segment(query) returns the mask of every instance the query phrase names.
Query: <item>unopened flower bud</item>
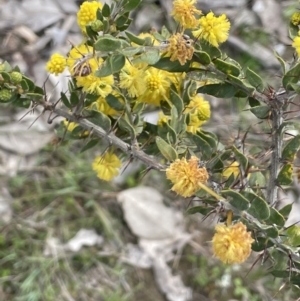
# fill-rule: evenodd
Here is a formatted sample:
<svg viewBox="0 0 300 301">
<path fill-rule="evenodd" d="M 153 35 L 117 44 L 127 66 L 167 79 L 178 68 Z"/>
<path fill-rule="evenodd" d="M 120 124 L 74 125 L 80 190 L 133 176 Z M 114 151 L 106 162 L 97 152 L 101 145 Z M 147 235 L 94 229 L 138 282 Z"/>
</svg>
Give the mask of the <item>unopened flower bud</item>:
<svg viewBox="0 0 300 301">
<path fill-rule="evenodd" d="M 8 89 L 4 88 L 5 89 L 1 89 L 0 92 L 0 102 L 7 102 L 11 99 L 12 95 L 12 91 Z"/>
</svg>

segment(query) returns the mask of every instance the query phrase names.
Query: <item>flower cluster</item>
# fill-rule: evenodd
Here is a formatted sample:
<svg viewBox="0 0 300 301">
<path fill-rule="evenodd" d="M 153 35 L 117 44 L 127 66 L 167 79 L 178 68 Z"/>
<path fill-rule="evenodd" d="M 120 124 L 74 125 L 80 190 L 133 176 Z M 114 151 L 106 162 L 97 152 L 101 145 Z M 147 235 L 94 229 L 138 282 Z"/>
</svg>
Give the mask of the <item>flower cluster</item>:
<svg viewBox="0 0 300 301">
<path fill-rule="evenodd" d="M 178 22 L 183 28 L 192 28 L 196 27 L 198 23 L 197 20 L 196 16 L 200 15 L 203 13 L 201 11 L 197 9 L 194 5 L 196 2 L 196 0 L 175 0 L 173 3 L 174 8 L 171 14 L 174 18 L 174 20 Z"/>
<path fill-rule="evenodd" d="M 199 29 L 197 29 L 192 32 L 195 37 L 204 39 L 212 45 L 219 48 L 219 44 L 220 44 L 226 41 L 228 37 L 230 27 L 230 23 L 227 18 L 225 14 L 222 15 L 218 17 L 216 17 L 212 11 L 205 16 L 201 17 L 199 20 Z"/>
<path fill-rule="evenodd" d="M 249 256 L 251 252 L 251 246 L 254 241 L 251 236 L 251 232 L 247 232 L 247 227 L 241 222 L 236 223 L 236 224 L 228 226 L 222 224 L 215 227 L 216 232 L 213 238 L 212 242 L 214 253 L 222 262 L 230 264 L 237 263 L 241 263 L 245 261 Z"/>
<path fill-rule="evenodd" d="M 201 95 L 198 94 L 191 98 L 190 102 L 186 108 L 185 111 L 186 113 L 190 113 L 190 121 L 187 128 L 187 131 L 192 133 L 196 133 L 199 128 L 203 123 L 209 119 L 211 114 L 209 102 L 204 99 Z"/>
<path fill-rule="evenodd" d="M 176 34 L 172 36 L 171 36 L 169 40 L 168 39 L 169 44 L 168 48 L 166 50 L 169 56 L 171 61 L 175 61 L 177 60 L 179 61 L 181 65 L 183 65 L 188 61 L 186 60 L 191 60 L 194 52 L 193 41 L 187 35 L 183 35 L 179 33 Z"/>
<path fill-rule="evenodd" d="M 97 1 L 90 1 L 92 2 L 85 1 L 80 7 L 80 8 L 77 14 L 77 21 L 79 26 L 83 33 L 86 33 L 86 26 L 92 24 L 92 22 L 97 20 L 96 16 L 97 12 L 97 10 L 102 8 L 103 7 L 102 3 L 101 3 Z"/>
<path fill-rule="evenodd" d="M 139 49 L 131 54 L 126 55 L 125 64 L 120 71 L 101 77 L 96 76 L 98 70 L 102 68 L 105 58 L 114 55 L 113 51 L 106 54 L 95 51 L 92 40 L 89 36 L 88 26 L 94 31 L 94 35 L 107 35 L 108 39 L 116 39 L 118 35 L 99 32 L 105 22 L 101 13 L 102 3 L 95 1 L 85 1 L 81 5 L 77 15 L 77 21 L 82 31 L 86 36 L 86 40 L 78 45 L 74 45 L 66 57 L 59 54 L 54 54 L 47 64 L 46 68 L 50 73 L 59 74 L 67 68 L 74 83 L 74 87 L 78 88 L 90 98 L 83 104 L 84 108 L 97 110 L 113 119 L 122 118 L 122 105 L 114 109 L 107 102 L 115 97 L 124 107 L 131 108 L 141 103 L 148 105 L 159 107 L 163 104 L 169 106 L 169 110 L 164 110 L 165 115 L 161 116 L 157 126 L 163 126 L 172 121 L 171 112 L 172 105 L 171 98 L 171 88 L 182 98 L 186 84 L 189 80 L 184 72 L 171 72 L 158 68 L 141 59 L 141 51 L 147 52 L 147 47 L 143 48 L 136 44 L 138 39 L 131 41 L 130 50 Z M 196 0 L 175 0 L 173 3 L 174 7 L 171 14 L 178 23 L 181 31 L 172 35 L 168 33 L 163 35 L 158 34 L 142 33 L 138 38 L 147 41 L 146 45 L 153 44 L 149 48 L 160 50 L 160 57 L 168 57 L 171 62 L 178 61 L 180 65 L 184 65 L 193 60 L 195 42 L 185 33 L 185 29 L 192 30 L 194 36 L 200 37 L 216 47 L 227 39 L 230 24 L 225 15 L 216 18 L 212 12 L 203 17 L 201 10 L 195 8 Z M 167 171 L 168 178 L 174 183 L 173 190 L 184 196 L 190 196 L 200 189 L 199 183 L 205 183 L 209 176 L 204 168 L 198 168 L 196 156 L 187 161 L 183 158 L 174 162 Z M 209 119 L 211 114 L 209 102 L 196 92 L 196 87 L 189 97 L 184 99 L 183 110 L 177 114 L 186 115 L 187 124 L 182 126 L 183 130 L 196 134 L 203 123 Z M 68 132 L 77 125 L 68 123 Z M 180 170 L 178 178 L 173 172 L 173 168 Z M 201 83 L 195 80 L 195 86 L 199 87 Z M 100 178 L 110 178 L 101 174 Z"/>
<path fill-rule="evenodd" d="M 298 36 L 296 36 L 293 40 L 292 47 L 294 47 L 299 57 L 300 55 L 300 32 L 298 32 Z"/>
<path fill-rule="evenodd" d="M 121 166 L 121 162 L 117 156 L 113 153 L 112 152 L 108 152 L 102 156 L 97 156 L 94 160 L 92 164 L 92 166 L 93 170 L 97 172 L 97 177 L 102 180 L 109 181 L 110 181 L 119 174 L 119 169 Z"/>
<path fill-rule="evenodd" d="M 46 65 L 46 70 L 50 73 L 57 75 L 63 72 L 66 66 L 66 58 L 63 56 L 57 53 L 54 53 L 49 60 Z"/>
<path fill-rule="evenodd" d="M 166 177 L 174 184 L 171 189 L 180 195 L 184 197 L 189 197 L 196 193 L 203 186 L 200 184 L 205 184 L 209 177 L 207 171 L 205 167 L 199 167 L 199 159 L 193 155 L 188 161 L 186 158 L 183 158 L 175 160 L 166 171 Z"/>
</svg>

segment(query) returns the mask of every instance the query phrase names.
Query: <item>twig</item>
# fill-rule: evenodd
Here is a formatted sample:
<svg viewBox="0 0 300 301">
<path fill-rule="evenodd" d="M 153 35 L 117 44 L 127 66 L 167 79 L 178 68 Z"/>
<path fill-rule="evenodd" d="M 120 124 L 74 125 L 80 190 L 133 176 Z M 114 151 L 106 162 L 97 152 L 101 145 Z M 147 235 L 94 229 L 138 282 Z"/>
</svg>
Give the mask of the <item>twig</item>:
<svg viewBox="0 0 300 301">
<path fill-rule="evenodd" d="M 141 150 L 131 145 L 126 143 L 114 135 L 112 132 L 108 133 L 103 129 L 101 127 L 97 126 L 88 120 L 83 118 L 77 118 L 76 116 L 72 115 L 61 109 L 55 108 L 48 106 L 46 109 L 51 111 L 56 114 L 69 120 L 77 123 L 85 129 L 89 130 L 93 129 L 93 133 L 99 137 L 105 139 L 112 145 L 126 153 L 143 162 L 148 166 L 154 169 L 161 171 L 166 169 L 166 166 L 159 163 L 151 156 L 148 155 Z"/>
</svg>

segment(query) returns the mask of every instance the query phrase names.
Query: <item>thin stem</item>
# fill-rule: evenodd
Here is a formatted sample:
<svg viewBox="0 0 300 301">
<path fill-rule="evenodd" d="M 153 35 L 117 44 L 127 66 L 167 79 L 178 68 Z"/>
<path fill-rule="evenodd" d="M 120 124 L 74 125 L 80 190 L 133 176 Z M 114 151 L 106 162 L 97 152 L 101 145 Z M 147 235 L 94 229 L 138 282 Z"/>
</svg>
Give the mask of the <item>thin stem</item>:
<svg viewBox="0 0 300 301">
<path fill-rule="evenodd" d="M 138 159 L 146 164 L 150 168 L 156 169 L 161 171 L 166 169 L 167 167 L 157 162 L 152 156 L 148 155 L 141 150 L 137 148 L 126 143 L 117 137 L 112 132 L 108 133 L 103 129 L 101 127 L 97 126 L 88 120 L 83 118 L 77 118 L 73 115 L 70 114 L 63 110 L 55 108 L 50 109 L 49 106 L 47 109 L 52 111 L 52 112 L 69 120 L 77 123 L 85 129 L 91 131 L 89 130 L 93 129 L 93 134 L 94 134 L 103 139 L 105 139 L 112 145 L 126 153 L 133 156 L 133 157 Z"/>
<path fill-rule="evenodd" d="M 274 107 L 271 109 L 272 115 L 272 145 L 271 143 L 272 150 L 270 168 L 270 176 L 267 189 L 267 199 L 268 203 L 272 206 L 276 203 L 278 194 L 277 177 L 279 172 L 280 166 L 280 160 L 282 148 L 282 142 L 280 130 L 281 125 L 283 120 L 282 116 L 283 112 L 281 105 L 280 107 Z"/>
</svg>

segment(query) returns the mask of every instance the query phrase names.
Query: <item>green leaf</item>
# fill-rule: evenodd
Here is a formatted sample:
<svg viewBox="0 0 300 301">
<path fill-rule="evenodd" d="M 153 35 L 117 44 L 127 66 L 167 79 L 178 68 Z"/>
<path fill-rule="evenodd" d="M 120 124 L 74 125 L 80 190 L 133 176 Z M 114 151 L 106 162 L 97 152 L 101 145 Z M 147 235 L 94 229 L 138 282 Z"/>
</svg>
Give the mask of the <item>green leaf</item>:
<svg viewBox="0 0 300 301">
<path fill-rule="evenodd" d="M 212 60 L 216 58 L 221 58 L 222 56 L 222 54 L 219 48 L 213 46 L 205 40 L 204 39 L 200 39 L 200 41 L 199 41 L 201 45 L 201 50 L 209 54 L 209 55 L 211 59 Z"/>
<path fill-rule="evenodd" d="M 174 105 L 177 110 L 178 115 L 182 113 L 184 106 L 183 101 L 180 96 L 176 93 L 174 85 L 170 90 L 170 100 L 173 105 Z"/>
<path fill-rule="evenodd" d="M 103 18 L 102 11 L 99 7 L 97 10 L 96 16 L 98 20 L 103 21 Z"/>
<path fill-rule="evenodd" d="M 221 194 L 227 198 L 232 206 L 240 210 L 244 210 L 248 209 L 250 204 L 248 200 L 241 194 L 233 190 L 224 190 L 220 192 L 222 193 Z"/>
<path fill-rule="evenodd" d="M 290 140 L 284 148 L 282 152 L 282 159 L 287 161 L 289 162 L 293 162 L 296 153 L 299 149 L 300 145 L 300 135 L 295 136 L 292 140 Z"/>
<path fill-rule="evenodd" d="M 257 118 L 262 119 L 267 119 L 270 115 L 270 109 L 269 107 L 264 105 L 259 105 L 261 106 L 252 107 L 250 110 Z"/>
<path fill-rule="evenodd" d="M 132 62 L 135 64 L 140 63 L 145 63 L 151 65 L 156 64 L 160 59 L 160 53 L 159 49 L 153 49 L 143 53 L 135 58 Z"/>
<path fill-rule="evenodd" d="M 211 84 L 203 86 L 197 89 L 198 94 L 199 93 L 211 95 L 220 98 L 230 98 L 234 96 L 237 92 L 238 91 L 234 86 L 229 83 L 223 83 L 219 84 Z"/>
<path fill-rule="evenodd" d="M 125 64 L 126 60 L 124 55 L 120 54 L 116 54 L 116 55 L 109 56 L 105 61 L 100 67 L 100 69 L 95 72 L 95 76 L 100 77 L 105 77 L 118 72 L 122 69 Z"/>
<path fill-rule="evenodd" d="M 288 204 L 279 210 L 279 212 L 285 219 L 289 219 L 288 218 L 293 206 L 293 203 L 289 203 L 291 204 Z"/>
<path fill-rule="evenodd" d="M 202 65 L 209 65 L 211 62 L 210 56 L 206 52 L 198 50 L 195 50 L 194 52 L 193 61 L 198 62 Z"/>
<path fill-rule="evenodd" d="M 286 230 L 286 233 L 289 239 L 289 244 L 290 242 L 291 246 L 296 247 L 300 246 L 300 226 L 296 225 L 294 225 L 290 227 Z"/>
<path fill-rule="evenodd" d="M 252 70 L 248 67 L 246 71 L 246 78 L 248 81 L 257 91 L 262 92 L 264 91 L 264 84 L 262 78 Z"/>
<path fill-rule="evenodd" d="M 280 171 L 277 178 L 277 181 L 279 185 L 291 185 L 291 184 L 293 181 L 293 165 L 289 163 L 285 165 L 284 165 Z"/>
<path fill-rule="evenodd" d="M 175 144 L 177 140 L 176 133 L 174 129 L 168 123 L 164 123 L 162 126 L 158 126 L 158 128 L 157 132 L 158 136 L 165 140 L 166 141 L 172 144 Z"/>
<path fill-rule="evenodd" d="M 76 106 L 79 102 L 79 98 L 76 92 L 74 91 L 72 91 L 70 97 L 70 102 L 72 106 Z"/>
<path fill-rule="evenodd" d="M 120 101 L 119 98 L 116 97 L 112 94 L 108 94 L 105 99 L 106 99 L 107 102 L 110 107 L 117 111 L 123 111 L 125 107 L 125 104 Z"/>
<path fill-rule="evenodd" d="M 161 153 L 167 160 L 172 162 L 176 160 L 178 158 L 176 150 L 169 144 L 160 137 L 157 136 L 156 139 L 156 144 Z"/>
<path fill-rule="evenodd" d="M 270 215 L 270 211 L 269 206 L 266 201 L 256 194 L 252 192 L 244 191 L 240 193 L 251 203 L 249 204 L 251 204 L 249 209 L 247 211 L 248 213 L 259 220 L 264 220 L 268 219 Z"/>
<path fill-rule="evenodd" d="M 247 81 L 241 79 L 230 74 L 228 74 L 227 77 L 228 81 L 238 89 L 240 89 L 242 90 L 238 90 L 236 94 L 234 95 L 237 97 L 243 98 L 249 96 L 247 95 L 252 95 L 252 94 L 255 90 L 255 88 L 250 85 Z"/>
<path fill-rule="evenodd" d="M 289 35 L 292 40 L 296 37 L 298 36 L 299 28 L 298 26 L 293 24 L 292 22 L 289 22 Z"/>
<path fill-rule="evenodd" d="M 274 226 L 260 225 L 261 229 L 265 232 L 266 236 L 270 238 L 277 238 L 279 236 L 279 232 L 277 228 Z"/>
<path fill-rule="evenodd" d="M 275 224 L 279 226 L 279 227 L 283 227 L 285 223 L 285 218 L 274 208 L 270 207 L 270 215 L 268 219 L 266 221 L 267 224 Z"/>
<path fill-rule="evenodd" d="M 205 216 L 214 210 L 214 207 L 202 206 L 194 206 L 196 207 L 192 207 L 188 209 L 186 213 L 190 215 L 197 213 L 199 213 Z"/>
<path fill-rule="evenodd" d="M 132 109 L 132 113 L 134 114 L 138 114 L 142 112 L 145 106 L 145 103 L 139 102 L 135 102 L 135 103 Z"/>
<path fill-rule="evenodd" d="M 70 103 L 68 98 L 65 93 L 61 92 L 60 93 L 60 98 L 64 105 L 69 109 L 73 108 L 72 107 L 71 103 Z"/>
<path fill-rule="evenodd" d="M 125 4 L 125 6 L 123 8 L 124 11 L 127 12 L 131 11 L 138 7 L 140 5 L 141 1 L 142 0 L 129 0 L 127 4 Z"/>
<path fill-rule="evenodd" d="M 4 81 L 9 82 L 11 81 L 11 77 L 10 77 L 9 73 L 3 71 L 1 72 L 0 73 L 0 74 L 4 80 Z"/>
<path fill-rule="evenodd" d="M 115 23 L 117 27 L 118 28 L 123 27 L 125 25 L 126 27 L 128 20 L 129 22 L 129 19 L 127 15 L 121 15 L 123 16 L 119 16 L 116 20 Z"/>
<path fill-rule="evenodd" d="M 254 172 L 250 174 L 249 182 L 249 186 L 252 187 L 265 187 L 266 185 L 266 179 L 263 173 L 257 171 L 256 173 L 254 170 Z"/>
<path fill-rule="evenodd" d="M 136 137 L 136 132 L 134 128 L 125 117 L 123 117 L 118 119 L 118 124 L 122 130 L 126 131 L 126 132 L 130 133 L 131 137 Z"/>
<path fill-rule="evenodd" d="M 23 74 L 22 76 L 23 80 L 25 80 L 27 84 L 29 92 L 30 91 L 34 91 L 35 87 L 35 86 L 34 82 Z"/>
<path fill-rule="evenodd" d="M 234 146 L 232 148 L 235 155 L 236 159 L 240 165 L 240 170 L 244 171 L 245 172 L 248 166 L 248 161 L 247 157 L 243 154 Z"/>
<path fill-rule="evenodd" d="M 80 151 L 80 153 L 82 153 L 89 149 L 90 149 L 97 145 L 100 141 L 99 139 L 94 139 L 90 140 L 86 145 L 84 145 Z"/>
<path fill-rule="evenodd" d="M 292 68 L 288 71 L 287 72 L 283 77 L 282 82 L 283 86 L 286 90 L 290 90 L 290 91 L 294 90 L 290 84 L 292 83 L 295 84 L 299 81 L 300 73 L 300 63 L 298 63 Z"/>
<path fill-rule="evenodd" d="M 279 62 L 281 66 L 283 74 L 287 73 L 286 72 L 286 63 L 280 56 L 276 51 L 274 51 L 274 55 Z"/>
<path fill-rule="evenodd" d="M 170 57 L 162 57 L 157 63 L 153 64 L 153 67 L 163 70 L 171 72 L 185 72 L 189 70 L 190 63 L 189 61 L 185 64 L 183 65 L 182 66 L 178 60 L 174 61 L 170 61 Z"/>
<path fill-rule="evenodd" d="M 218 58 L 216 58 L 213 62 L 216 68 L 222 72 L 226 74 L 230 74 L 237 77 L 238 76 L 240 75 L 240 69 L 236 66 L 232 64 Z"/>
<path fill-rule="evenodd" d="M 197 148 L 195 151 L 201 151 L 202 155 L 204 160 L 208 160 L 211 158 L 209 158 L 212 152 L 212 149 L 208 142 L 200 136 L 196 134 L 189 133 L 187 132 L 186 134 L 188 138 L 192 139 L 194 142 Z"/>
<path fill-rule="evenodd" d="M 109 5 L 106 3 L 105 2 L 102 8 L 102 15 L 107 18 L 108 17 L 110 16 L 110 11 L 111 13 Z"/>
<path fill-rule="evenodd" d="M 253 243 L 252 244 L 252 250 L 256 252 L 259 252 L 269 248 L 273 246 L 274 244 L 268 238 L 264 237 L 257 237 Z"/>
<path fill-rule="evenodd" d="M 210 146 L 212 148 L 216 148 L 218 141 L 217 137 L 214 134 L 210 132 L 205 131 L 201 129 L 197 131 L 197 135 L 207 142 Z"/>
<path fill-rule="evenodd" d="M 102 112 L 94 110 L 84 110 L 83 113 L 84 116 L 90 121 L 96 125 L 99 126 L 106 131 L 110 131 L 111 127 L 111 120 L 105 115 Z"/>
<path fill-rule="evenodd" d="M 289 271 L 283 270 L 273 270 L 272 272 L 271 270 L 271 275 L 272 275 L 277 278 L 284 278 L 288 279 L 290 276 L 290 275 Z"/>
<path fill-rule="evenodd" d="M 145 39 L 143 39 L 135 35 L 128 31 L 125 31 L 126 36 L 128 37 L 130 41 L 138 45 L 145 46 L 151 46 L 151 44 L 149 45 L 147 45 L 147 40 Z"/>
<path fill-rule="evenodd" d="M 25 91 L 29 91 L 29 87 L 26 80 L 23 79 L 20 84 L 23 90 Z"/>
<path fill-rule="evenodd" d="M 97 51 L 106 52 L 110 52 L 117 51 L 120 47 L 121 49 L 121 43 L 120 39 L 114 37 L 109 35 L 106 35 L 99 37 L 98 40 L 97 40 L 94 45 L 94 49 Z"/>
<path fill-rule="evenodd" d="M 26 93 L 26 96 L 30 98 L 32 100 L 33 100 L 37 101 L 42 99 L 44 95 L 43 95 L 36 93 Z"/>
</svg>

